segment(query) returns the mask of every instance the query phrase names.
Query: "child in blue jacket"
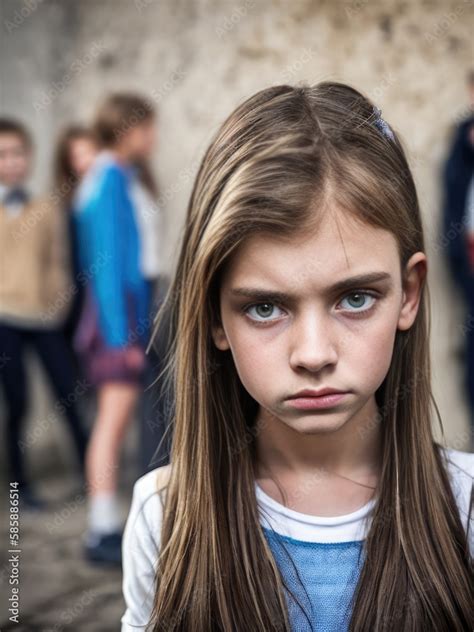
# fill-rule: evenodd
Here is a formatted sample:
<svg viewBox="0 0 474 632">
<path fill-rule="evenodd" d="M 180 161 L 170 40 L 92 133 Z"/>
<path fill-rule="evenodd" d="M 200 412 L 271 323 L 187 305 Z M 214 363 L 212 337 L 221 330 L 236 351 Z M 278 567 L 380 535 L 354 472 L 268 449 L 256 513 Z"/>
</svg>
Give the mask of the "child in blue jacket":
<svg viewBox="0 0 474 632">
<path fill-rule="evenodd" d="M 146 349 L 150 327 L 150 310 L 157 249 L 156 236 L 151 221 L 157 213 L 153 203 L 154 187 L 145 164 L 153 148 L 155 128 L 154 110 L 147 100 L 133 94 L 116 94 L 109 97 L 98 112 L 95 128 L 102 149 L 82 183 L 75 198 L 75 217 L 82 282 L 85 286 L 85 302 L 75 338 L 76 349 L 81 355 L 90 384 L 97 388 L 98 409 L 87 456 L 87 477 L 89 489 L 89 524 L 85 546 L 86 557 L 91 560 L 119 563 L 121 558 L 121 519 L 116 491 L 118 463 L 123 439 L 143 388 L 146 365 Z"/>
</svg>

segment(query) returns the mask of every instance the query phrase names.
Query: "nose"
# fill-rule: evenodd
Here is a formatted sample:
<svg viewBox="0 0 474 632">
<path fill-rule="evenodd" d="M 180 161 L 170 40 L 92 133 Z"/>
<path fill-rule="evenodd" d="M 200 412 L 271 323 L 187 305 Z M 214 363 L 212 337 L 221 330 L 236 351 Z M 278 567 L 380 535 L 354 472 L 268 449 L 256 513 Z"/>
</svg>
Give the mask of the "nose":
<svg viewBox="0 0 474 632">
<path fill-rule="evenodd" d="M 317 372 L 328 366 L 335 366 L 338 356 L 334 332 L 330 322 L 330 317 L 318 314 L 314 308 L 298 316 L 292 326 L 292 332 L 290 354 L 290 365 L 295 370 L 303 368 L 312 372 Z"/>
</svg>

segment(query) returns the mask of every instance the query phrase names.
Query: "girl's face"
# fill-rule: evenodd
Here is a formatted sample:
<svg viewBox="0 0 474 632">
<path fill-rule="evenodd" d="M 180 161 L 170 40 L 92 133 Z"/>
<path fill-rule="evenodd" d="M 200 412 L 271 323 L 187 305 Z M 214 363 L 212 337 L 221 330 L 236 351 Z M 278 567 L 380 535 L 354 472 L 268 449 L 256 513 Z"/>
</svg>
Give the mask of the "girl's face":
<svg viewBox="0 0 474 632">
<path fill-rule="evenodd" d="M 86 137 L 82 138 L 77 138 L 69 142 L 69 158 L 72 171 L 79 179 L 83 177 L 91 165 L 97 153 L 97 149 L 95 143 L 90 139 Z"/>
<path fill-rule="evenodd" d="M 127 155 L 132 159 L 148 159 L 152 154 L 156 140 L 156 127 L 154 119 L 148 119 L 130 128 L 123 137 L 123 144 L 126 149 Z"/>
<path fill-rule="evenodd" d="M 356 418 L 365 421 L 376 411 L 374 395 L 390 368 L 396 331 L 409 329 L 415 320 L 426 269 L 426 256 L 420 252 L 414 254 L 407 264 L 406 281 L 402 284 L 399 254 L 394 236 L 388 231 L 362 224 L 347 216 L 336 219 L 326 214 L 317 233 L 285 241 L 261 234 L 250 237 L 240 245 L 224 272 L 220 292 L 221 325 L 213 329 L 213 339 L 218 349 L 231 351 L 238 374 L 245 388 L 261 407 L 298 432 L 313 433 L 335 431 Z M 329 387 L 345 393 L 338 402 L 327 408 L 298 409 L 288 398 L 303 389 L 318 390 Z"/>
</svg>

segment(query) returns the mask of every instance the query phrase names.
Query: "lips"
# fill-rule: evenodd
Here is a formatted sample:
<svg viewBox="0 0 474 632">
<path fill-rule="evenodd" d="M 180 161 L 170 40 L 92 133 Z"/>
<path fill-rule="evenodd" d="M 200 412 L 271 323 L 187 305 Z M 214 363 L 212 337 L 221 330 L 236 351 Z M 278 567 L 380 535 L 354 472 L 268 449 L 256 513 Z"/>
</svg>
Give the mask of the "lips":
<svg viewBox="0 0 474 632">
<path fill-rule="evenodd" d="M 304 389 L 289 397 L 286 399 L 292 399 L 303 398 L 320 397 L 325 395 L 336 394 L 342 394 L 348 392 L 328 387 L 321 389 L 317 390 L 313 389 Z"/>
</svg>

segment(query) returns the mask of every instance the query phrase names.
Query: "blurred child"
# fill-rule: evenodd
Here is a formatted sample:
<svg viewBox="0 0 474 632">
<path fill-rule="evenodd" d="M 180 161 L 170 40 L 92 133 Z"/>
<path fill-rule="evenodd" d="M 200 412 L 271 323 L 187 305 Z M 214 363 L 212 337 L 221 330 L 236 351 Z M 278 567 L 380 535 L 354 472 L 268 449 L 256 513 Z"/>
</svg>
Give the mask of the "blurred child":
<svg viewBox="0 0 474 632">
<path fill-rule="evenodd" d="M 462 329 L 465 336 L 465 386 L 471 418 L 471 445 L 474 445 L 474 70 L 468 74 L 468 83 L 471 111 L 470 115 L 458 125 L 454 134 L 443 172 L 444 200 L 443 216 L 444 226 L 444 236 L 447 242 L 447 256 L 451 275 L 461 292 L 467 308 L 465 322 Z"/>
<path fill-rule="evenodd" d="M 85 554 L 90 561 L 120 562 L 122 523 L 117 496 L 117 470 L 125 431 L 131 420 L 144 384 L 146 365 L 145 349 L 148 341 L 151 321 L 150 313 L 154 281 L 159 272 L 157 232 L 154 228 L 153 200 L 156 192 L 147 162 L 154 147 L 155 133 L 155 113 L 148 101 L 135 94 L 121 93 L 109 96 L 97 112 L 94 128 L 101 150 L 80 186 L 74 201 L 76 224 L 82 273 L 90 281 L 86 284 L 85 301 L 75 341 L 77 350 L 81 353 L 88 378 L 97 387 L 98 409 L 87 456 L 87 475 L 90 494 L 88 530 L 85 541 Z"/>
<path fill-rule="evenodd" d="M 72 209 L 72 200 L 77 187 L 97 155 L 97 145 L 92 131 L 84 126 L 72 124 L 62 130 L 57 143 L 54 164 L 54 187 L 59 199 L 60 205 L 68 221 L 72 276 L 72 290 L 73 296 L 68 315 L 63 328 L 66 338 L 71 346 L 73 337 L 80 315 L 83 298 L 83 283 L 81 283 L 77 246 Z"/>
<path fill-rule="evenodd" d="M 2 257 L 0 268 L 0 374 L 5 394 L 7 415 L 6 428 L 6 446 L 11 481 L 18 482 L 22 502 L 26 507 L 40 508 L 43 504 L 33 491 L 26 475 L 23 461 L 22 426 L 28 405 L 28 388 L 24 363 L 25 346 L 31 346 L 38 355 L 49 377 L 56 399 L 56 408 L 63 410 L 71 432 L 81 471 L 85 460 L 86 438 L 72 395 L 77 387 L 72 358 L 61 330 L 68 306 L 68 294 L 70 282 L 66 233 L 62 214 L 52 196 L 44 199 L 32 198 L 26 185 L 32 158 L 32 143 L 28 131 L 17 121 L 1 118 L 0 123 L 0 250 Z"/>
</svg>

